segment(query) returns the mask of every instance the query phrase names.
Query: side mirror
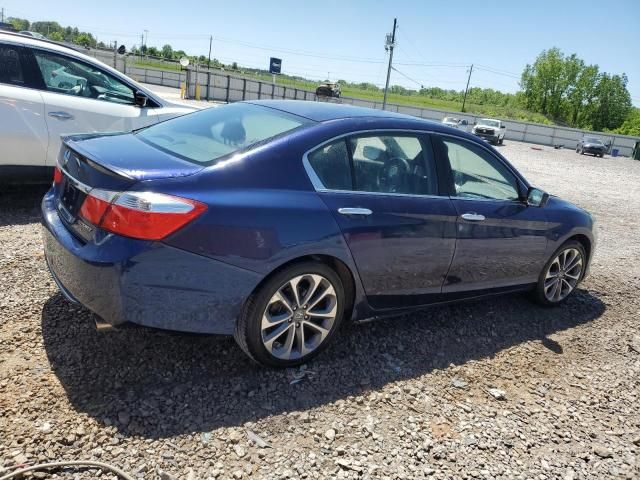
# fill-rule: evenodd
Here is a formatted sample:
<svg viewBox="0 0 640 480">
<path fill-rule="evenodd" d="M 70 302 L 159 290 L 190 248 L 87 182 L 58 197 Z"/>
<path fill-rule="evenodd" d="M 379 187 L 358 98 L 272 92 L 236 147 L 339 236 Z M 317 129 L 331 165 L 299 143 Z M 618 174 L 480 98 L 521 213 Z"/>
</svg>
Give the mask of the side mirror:
<svg viewBox="0 0 640 480">
<path fill-rule="evenodd" d="M 502 126 L 499 128 L 504 129 L 507 127 L 505 125 L 500 125 Z"/>
<path fill-rule="evenodd" d="M 134 101 L 135 105 L 142 108 L 146 107 L 148 99 L 148 96 L 143 92 L 139 90 L 135 92 L 134 97 Z"/>
<path fill-rule="evenodd" d="M 539 207 L 544 207 L 548 201 L 549 197 L 549 194 L 540 189 L 534 187 L 530 187 L 527 194 L 526 202 L 528 206 Z"/>
</svg>

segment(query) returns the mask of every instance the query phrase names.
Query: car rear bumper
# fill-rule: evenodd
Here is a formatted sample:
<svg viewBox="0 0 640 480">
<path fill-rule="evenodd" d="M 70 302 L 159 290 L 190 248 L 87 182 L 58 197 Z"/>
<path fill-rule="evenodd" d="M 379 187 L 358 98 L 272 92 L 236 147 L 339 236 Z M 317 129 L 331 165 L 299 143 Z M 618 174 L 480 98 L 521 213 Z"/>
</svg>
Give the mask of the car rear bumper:
<svg viewBox="0 0 640 480">
<path fill-rule="evenodd" d="M 71 301 L 82 304 L 109 325 L 118 326 L 130 323 L 148 327 L 198 333 L 233 334 L 235 321 L 245 300 L 262 278 L 260 274 L 157 242 L 142 241 L 109 234 L 97 242 L 82 242 L 69 231 L 58 215 L 53 194 L 49 191 L 42 202 L 45 255 L 48 267 L 61 292 Z"/>
</svg>

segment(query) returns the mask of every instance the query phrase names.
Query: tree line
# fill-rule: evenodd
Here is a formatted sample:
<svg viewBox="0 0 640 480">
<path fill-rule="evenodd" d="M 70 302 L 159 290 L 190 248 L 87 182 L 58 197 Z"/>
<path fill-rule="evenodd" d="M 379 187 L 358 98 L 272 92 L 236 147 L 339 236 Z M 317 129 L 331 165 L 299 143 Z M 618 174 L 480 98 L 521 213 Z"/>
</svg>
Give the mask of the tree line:
<svg viewBox="0 0 640 480">
<path fill-rule="evenodd" d="M 559 48 L 552 48 L 541 52 L 532 64 L 526 65 L 520 79 L 520 91 L 513 93 L 505 93 L 489 88 L 471 87 L 467 93 L 467 104 L 502 107 L 526 110 L 540 114 L 557 124 L 598 131 L 609 131 L 629 135 L 640 135 L 640 109 L 633 107 L 630 94 L 627 88 L 628 79 L 625 74 L 612 74 L 600 71 L 599 65 L 588 65 L 575 54 L 565 55 Z M 37 32 L 54 41 L 66 41 L 87 47 L 107 48 L 104 42 L 98 40 L 89 32 L 80 31 L 77 27 L 64 27 L 54 21 L 40 21 L 31 23 L 25 19 L 11 17 L 7 20 L 18 30 L 29 30 Z M 392 85 L 389 90 L 393 94 L 408 96 L 422 96 L 434 99 L 462 103 L 465 91 L 435 87 L 407 88 L 400 85 Z M 170 43 L 159 47 L 142 45 L 132 48 L 130 53 L 174 61 L 186 56 L 193 62 L 206 63 L 209 59 L 203 55 L 190 57 L 184 50 L 174 50 Z M 210 60 L 212 67 L 230 70 L 267 74 L 267 70 L 239 67 L 236 61 L 226 66 L 215 58 Z M 338 80 L 341 86 L 371 92 L 382 92 L 381 88 L 370 82 L 350 82 Z M 299 76 L 285 76 L 292 79 L 313 83 L 313 81 Z"/>
</svg>

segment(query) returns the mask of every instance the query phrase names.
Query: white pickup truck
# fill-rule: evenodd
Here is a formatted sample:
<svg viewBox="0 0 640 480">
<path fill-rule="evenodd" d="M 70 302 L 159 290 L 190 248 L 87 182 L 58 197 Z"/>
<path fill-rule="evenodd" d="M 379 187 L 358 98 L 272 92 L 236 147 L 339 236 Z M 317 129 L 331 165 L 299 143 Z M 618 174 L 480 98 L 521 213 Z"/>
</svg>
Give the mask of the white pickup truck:
<svg viewBox="0 0 640 480">
<path fill-rule="evenodd" d="M 506 128 L 505 123 L 499 120 L 483 118 L 478 120 L 472 129 L 472 133 L 477 136 L 481 137 L 495 145 L 502 144 L 506 133 Z"/>
</svg>

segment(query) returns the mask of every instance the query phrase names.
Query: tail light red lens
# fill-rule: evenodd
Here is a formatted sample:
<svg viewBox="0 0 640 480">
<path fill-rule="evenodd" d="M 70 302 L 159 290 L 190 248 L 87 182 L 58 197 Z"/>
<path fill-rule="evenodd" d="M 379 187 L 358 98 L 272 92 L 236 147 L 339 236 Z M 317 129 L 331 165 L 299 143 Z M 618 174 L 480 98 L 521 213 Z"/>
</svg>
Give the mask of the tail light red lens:
<svg viewBox="0 0 640 480">
<path fill-rule="evenodd" d="M 193 200 L 175 196 L 151 192 L 126 192 L 120 193 L 97 189 L 93 189 L 88 193 L 80 211 L 80 215 L 89 222 L 106 230 L 124 236 L 147 240 L 160 240 L 181 228 L 202 214 L 207 209 L 206 205 Z"/>
<path fill-rule="evenodd" d="M 55 186 L 61 183 L 63 178 L 62 172 L 58 166 L 57 165 L 54 169 L 53 184 Z"/>
</svg>

